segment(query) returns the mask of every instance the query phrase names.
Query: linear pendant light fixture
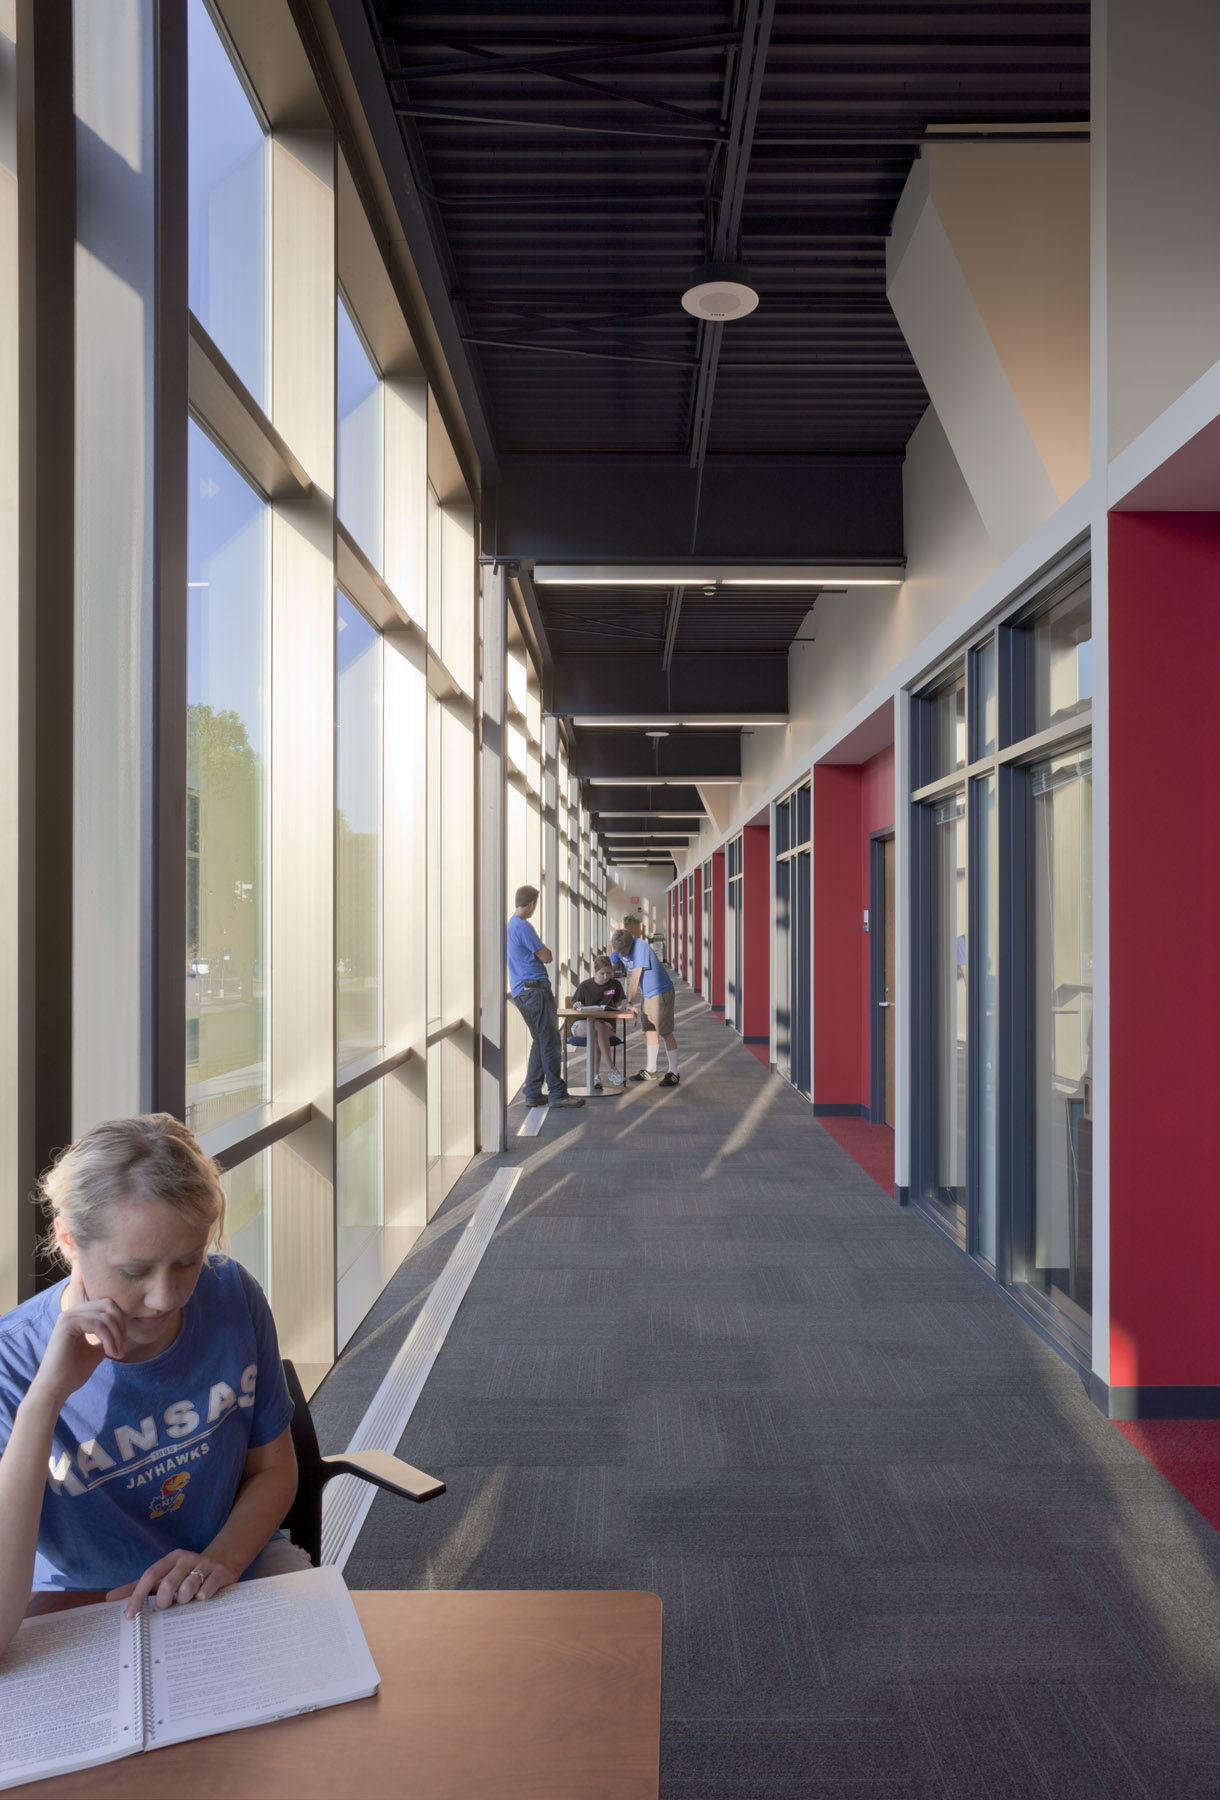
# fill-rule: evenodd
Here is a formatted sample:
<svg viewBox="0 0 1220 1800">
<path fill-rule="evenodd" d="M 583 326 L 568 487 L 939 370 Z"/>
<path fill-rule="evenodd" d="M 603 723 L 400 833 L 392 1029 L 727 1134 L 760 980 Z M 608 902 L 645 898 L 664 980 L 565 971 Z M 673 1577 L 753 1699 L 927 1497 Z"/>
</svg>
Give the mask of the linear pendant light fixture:
<svg viewBox="0 0 1220 1800">
<path fill-rule="evenodd" d="M 816 563 L 779 566 L 728 564 L 586 565 L 536 564 L 533 575 L 534 586 L 604 587 L 698 585 L 766 587 L 894 587 L 905 580 L 905 562 L 845 563 Z"/>
</svg>

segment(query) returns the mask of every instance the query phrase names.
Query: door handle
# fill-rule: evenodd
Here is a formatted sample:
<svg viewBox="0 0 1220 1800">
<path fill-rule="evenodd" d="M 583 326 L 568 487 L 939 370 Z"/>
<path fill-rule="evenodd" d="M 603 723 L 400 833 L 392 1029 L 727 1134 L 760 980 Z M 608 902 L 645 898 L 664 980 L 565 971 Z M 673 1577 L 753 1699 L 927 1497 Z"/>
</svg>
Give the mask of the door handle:
<svg viewBox="0 0 1220 1800">
<path fill-rule="evenodd" d="M 883 1008 L 888 1008 L 893 1007 L 895 1003 L 886 1000 L 877 1003 L 878 1007 Z"/>
</svg>

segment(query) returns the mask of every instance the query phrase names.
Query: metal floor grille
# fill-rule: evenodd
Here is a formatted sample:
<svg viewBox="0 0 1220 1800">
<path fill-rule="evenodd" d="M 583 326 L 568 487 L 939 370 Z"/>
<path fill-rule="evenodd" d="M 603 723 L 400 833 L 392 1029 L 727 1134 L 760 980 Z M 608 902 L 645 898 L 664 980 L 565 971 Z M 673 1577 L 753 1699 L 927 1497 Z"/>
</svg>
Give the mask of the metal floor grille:
<svg viewBox="0 0 1220 1800">
<path fill-rule="evenodd" d="M 520 1177 L 520 1169 L 500 1169 L 480 1201 L 349 1443 L 349 1449 L 395 1451 L 463 1298 Z M 324 1494 L 321 1562 L 342 1568 L 350 1555 L 378 1490 L 370 1484 L 346 1475 L 329 1482 Z"/>
</svg>

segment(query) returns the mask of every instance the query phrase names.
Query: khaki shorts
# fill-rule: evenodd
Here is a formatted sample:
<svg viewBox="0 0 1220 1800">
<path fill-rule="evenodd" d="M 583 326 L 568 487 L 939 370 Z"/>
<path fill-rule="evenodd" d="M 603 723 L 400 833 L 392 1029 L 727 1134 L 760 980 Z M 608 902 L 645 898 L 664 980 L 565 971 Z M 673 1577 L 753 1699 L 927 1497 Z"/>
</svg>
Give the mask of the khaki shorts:
<svg viewBox="0 0 1220 1800">
<path fill-rule="evenodd" d="M 674 990 L 672 986 L 661 993 L 644 999 L 644 1010 L 648 1029 L 663 1036 L 672 1035 L 674 1026 Z"/>
</svg>

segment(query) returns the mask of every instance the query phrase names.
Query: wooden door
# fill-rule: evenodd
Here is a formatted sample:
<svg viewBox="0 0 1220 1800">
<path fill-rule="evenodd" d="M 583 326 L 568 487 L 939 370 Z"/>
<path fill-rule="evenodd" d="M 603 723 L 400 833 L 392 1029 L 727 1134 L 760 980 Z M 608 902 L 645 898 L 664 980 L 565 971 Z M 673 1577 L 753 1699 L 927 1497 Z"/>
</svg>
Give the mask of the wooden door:
<svg viewBox="0 0 1220 1800">
<path fill-rule="evenodd" d="M 895 1006 L 895 841 L 891 836 L 883 842 L 883 943 L 884 1065 L 885 1069 L 884 1110 L 885 1123 L 893 1128 L 895 1120 Z"/>
</svg>

